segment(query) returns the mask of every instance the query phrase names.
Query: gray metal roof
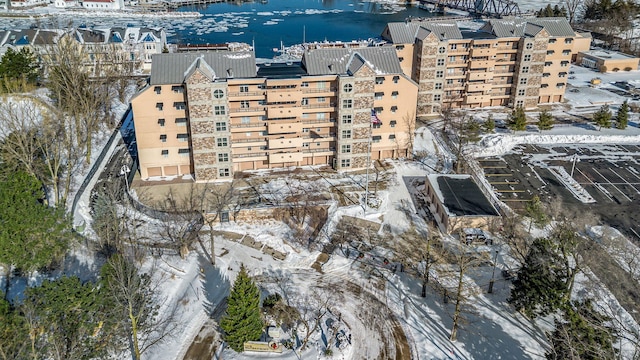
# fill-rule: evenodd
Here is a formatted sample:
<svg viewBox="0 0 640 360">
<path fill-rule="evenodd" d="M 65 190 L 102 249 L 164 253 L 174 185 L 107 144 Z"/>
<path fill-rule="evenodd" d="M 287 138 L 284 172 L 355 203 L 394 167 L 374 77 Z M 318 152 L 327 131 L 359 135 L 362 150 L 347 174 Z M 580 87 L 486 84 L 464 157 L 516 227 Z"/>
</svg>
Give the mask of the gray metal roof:
<svg viewBox="0 0 640 360">
<path fill-rule="evenodd" d="M 533 36 L 539 32 L 538 28 L 543 28 L 553 37 L 570 37 L 576 35 L 566 18 L 558 17 L 552 18 L 539 18 L 517 19 L 491 19 L 483 28 L 483 30 L 491 32 L 500 37 L 512 37 Z"/>
<path fill-rule="evenodd" d="M 306 50 L 303 56 L 302 62 L 309 76 L 310 75 L 348 74 L 351 69 L 360 68 L 357 63 L 363 60 L 377 74 L 401 74 L 402 70 L 394 48 L 390 46 L 382 46 L 380 47 L 350 48 L 334 48 Z"/>
<path fill-rule="evenodd" d="M 450 39 L 462 39 L 462 35 L 456 21 L 446 20 L 444 21 L 432 21 L 410 22 L 398 22 L 388 23 L 387 26 L 390 37 L 388 40 L 395 44 L 402 44 L 413 43 L 418 34 L 419 29 L 422 28 L 426 29 L 434 33 L 442 41 Z"/>
<path fill-rule="evenodd" d="M 257 73 L 256 60 L 253 52 L 240 52 L 218 51 L 216 52 L 171 53 L 155 54 L 152 57 L 152 67 L 150 81 L 150 85 L 173 84 L 181 84 L 196 60 L 198 59 L 207 64 L 213 71 L 216 79 L 239 78 L 251 78 L 256 77 Z"/>
</svg>

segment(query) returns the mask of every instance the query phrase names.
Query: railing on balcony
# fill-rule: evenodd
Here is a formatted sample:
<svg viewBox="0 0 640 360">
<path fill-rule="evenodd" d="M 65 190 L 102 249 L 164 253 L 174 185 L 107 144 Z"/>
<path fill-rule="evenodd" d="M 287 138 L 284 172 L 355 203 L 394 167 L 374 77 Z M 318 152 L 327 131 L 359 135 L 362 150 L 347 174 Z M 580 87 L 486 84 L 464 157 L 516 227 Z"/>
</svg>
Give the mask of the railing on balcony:
<svg viewBox="0 0 640 360">
<path fill-rule="evenodd" d="M 303 105 L 303 108 L 308 109 L 322 108 L 335 107 L 335 103 L 321 103 L 317 104 L 313 104 Z"/>
<path fill-rule="evenodd" d="M 247 112 L 255 112 L 264 111 L 264 107 L 250 107 L 246 108 L 231 108 L 229 109 L 230 113 Z"/>
<path fill-rule="evenodd" d="M 262 91 L 254 91 L 250 92 L 232 92 L 228 93 L 228 96 L 231 97 L 253 96 L 257 96 L 264 95 L 264 92 Z"/>
<path fill-rule="evenodd" d="M 240 128 L 257 127 L 263 127 L 267 125 L 264 123 L 242 123 L 240 124 L 231 124 L 231 128 Z"/>
<path fill-rule="evenodd" d="M 303 119 L 303 123 L 305 124 L 309 124 L 326 123 L 330 123 L 328 122 L 335 123 L 336 121 L 336 119 L 332 118 L 328 119 L 315 119 L 311 120 Z"/>
<path fill-rule="evenodd" d="M 304 150 L 304 152 L 309 153 L 326 152 L 334 152 L 335 150 L 335 148 L 311 148 Z"/>
<path fill-rule="evenodd" d="M 232 137 L 231 142 L 231 144 L 238 143 L 242 143 L 261 142 L 266 142 L 267 140 L 267 138 L 261 138 L 243 139 L 233 139 Z"/>
<path fill-rule="evenodd" d="M 305 93 L 318 93 L 331 92 L 335 92 L 337 89 L 334 87 L 330 87 L 332 88 L 302 88 L 302 92 Z"/>
<path fill-rule="evenodd" d="M 234 153 L 233 158 L 240 158 L 259 157 L 264 157 L 268 156 L 268 153 L 266 152 L 260 152 L 258 153 L 237 154 L 235 154 Z"/>
</svg>

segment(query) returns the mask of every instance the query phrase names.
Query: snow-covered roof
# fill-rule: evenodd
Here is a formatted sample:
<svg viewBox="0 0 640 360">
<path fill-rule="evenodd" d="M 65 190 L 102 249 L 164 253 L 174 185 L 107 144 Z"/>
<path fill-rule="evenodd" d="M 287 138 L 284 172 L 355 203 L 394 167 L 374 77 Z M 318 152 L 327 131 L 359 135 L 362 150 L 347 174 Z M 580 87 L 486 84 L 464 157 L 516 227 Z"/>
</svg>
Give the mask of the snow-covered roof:
<svg viewBox="0 0 640 360">
<path fill-rule="evenodd" d="M 311 75 L 349 74 L 351 69 L 353 71 L 358 69 L 365 64 L 371 68 L 377 74 L 402 74 L 403 72 L 394 48 L 389 46 L 382 47 L 348 48 L 338 48 L 314 49 L 305 51 L 302 62 L 309 76 Z"/>
<path fill-rule="evenodd" d="M 198 64 L 202 68 L 206 64 L 213 72 L 217 78 L 255 78 L 257 74 L 255 57 L 253 52 L 240 52 L 220 51 L 218 52 L 169 53 L 157 54 L 152 55 L 152 66 L 150 82 L 151 85 L 171 84 L 179 84 L 183 83 L 185 76 L 189 69 L 193 66 L 196 59 L 200 59 Z"/>
</svg>

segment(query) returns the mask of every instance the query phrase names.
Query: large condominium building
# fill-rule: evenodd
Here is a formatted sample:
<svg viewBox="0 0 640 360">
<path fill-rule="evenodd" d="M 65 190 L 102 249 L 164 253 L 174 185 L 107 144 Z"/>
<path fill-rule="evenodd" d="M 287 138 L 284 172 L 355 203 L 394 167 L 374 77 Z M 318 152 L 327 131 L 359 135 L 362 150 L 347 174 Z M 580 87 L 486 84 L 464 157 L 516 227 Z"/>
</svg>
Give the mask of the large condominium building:
<svg viewBox="0 0 640 360">
<path fill-rule="evenodd" d="M 154 55 L 149 86 L 140 92 L 132 101 L 141 178 L 193 174 L 197 182 L 204 182 L 232 178 L 237 171 L 293 166 L 326 164 L 338 169 L 363 169 L 370 160 L 407 156 L 411 151 L 418 86 L 403 72 L 393 47 L 307 50 L 301 62 L 256 64 L 253 52 L 196 52 Z"/>
<path fill-rule="evenodd" d="M 590 35 L 575 33 L 565 18 L 532 18 L 528 19 L 490 19 L 479 28 L 465 28 L 455 21 L 432 21 L 389 23 L 382 34 L 383 38 L 394 44 L 403 71 L 419 84 L 417 116 L 428 116 L 436 114 L 446 107 L 461 108 L 488 106 L 520 106 L 531 109 L 541 103 L 561 102 L 564 96 L 570 63 L 579 51 L 588 50 L 591 39 Z"/>
</svg>

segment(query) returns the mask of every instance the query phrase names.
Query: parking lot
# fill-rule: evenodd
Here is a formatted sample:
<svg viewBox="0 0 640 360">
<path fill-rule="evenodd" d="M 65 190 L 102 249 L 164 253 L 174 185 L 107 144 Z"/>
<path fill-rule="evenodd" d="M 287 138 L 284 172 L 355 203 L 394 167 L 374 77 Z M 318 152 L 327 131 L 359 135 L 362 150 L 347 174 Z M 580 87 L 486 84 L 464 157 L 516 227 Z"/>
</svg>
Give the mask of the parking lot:
<svg viewBox="0 0 640 360">
<path fill-rule="evenodd" d="M 568 145 L 522 145 L 514 149 L 514 153 L 499 157 L 479 159 L 487 179 L 503 202 L 514 208 L 520 208 L 536 194 L 545 202 L 550 202 L 559 196 L 565 206 L 578 212 L 589 211 L 600 217 L 601 221 L 617 228 L 640 241 L 640 227 L 637 223 L 640 219 L 640 156 L 640 145 L 594 145 L 572 144 Z"/>
</svg>

